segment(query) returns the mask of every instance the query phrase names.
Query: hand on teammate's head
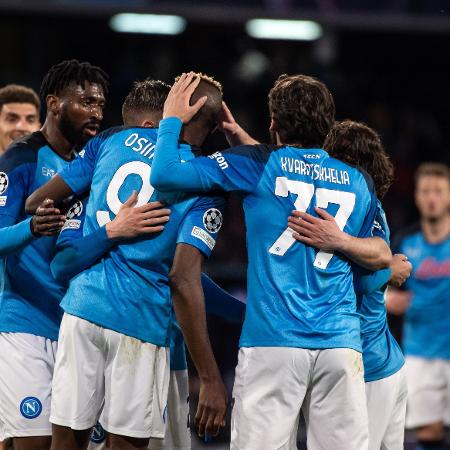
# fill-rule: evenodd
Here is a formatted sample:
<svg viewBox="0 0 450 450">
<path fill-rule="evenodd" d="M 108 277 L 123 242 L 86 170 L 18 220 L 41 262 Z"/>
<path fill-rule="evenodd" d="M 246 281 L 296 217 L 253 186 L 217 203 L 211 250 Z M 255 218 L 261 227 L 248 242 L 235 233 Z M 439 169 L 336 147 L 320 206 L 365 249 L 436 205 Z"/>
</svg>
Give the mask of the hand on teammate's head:
<svg viewBox="0 0 450 450">
<path fill-rule="evenodd" d="M 191 97 L 201 80 L 198 76 L 191 72 L 187 74 L 184 72 L 172 87 L 165 102 L 164 107 L 163 118 L 172 117 L 178 117 L 184 123 L 188 123 L 197 113 L 200 110 L 207 100 L 207 96 L 200 97 L 194 105 L 190 105 L 190 101 Z"/>
</svg>

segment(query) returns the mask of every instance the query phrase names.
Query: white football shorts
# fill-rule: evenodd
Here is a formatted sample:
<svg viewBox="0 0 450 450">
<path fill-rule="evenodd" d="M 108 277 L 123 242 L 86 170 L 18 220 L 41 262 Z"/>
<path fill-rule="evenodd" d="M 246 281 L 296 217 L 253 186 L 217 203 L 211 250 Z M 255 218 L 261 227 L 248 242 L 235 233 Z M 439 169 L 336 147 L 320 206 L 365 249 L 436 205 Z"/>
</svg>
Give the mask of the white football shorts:
<svg viewBox="0 0 450 450">
<path fill-rule="evenodd" d="M 405 368 L 404 367 L 392 375 L 382 379 L 365 383 L 366 390 L 369 430 L 369 450 L 404 450 L 404 436 L 407 394 L 407 385 Z"/>
<path fill-rule="evenodd" d="M 440 422 L 450 426 L 450 361 L 442 359 L 427 359 L 418 357 L 408 356 L 405 359 L 405 365 L 408 388 L 408 395 L 406 421 L 406 427 L 410 429 L 424 426 Z"/>
<path fill-rule="evenodd" d="M 240 348 L 233 393 L 234 406 L 232 411 L 231 450 L 291 450 L 296 448 L 297 429 L 301 410 L 306 420 L 308 445 L 308 450 L 368 450 L 368 434 L 367 411 L 361 354 L 351 349 L 337 349 L 315 350 L 281 347 Z"/>
<path fill-rule="evenodd" d="M 95 425 L 102 409 L 101 425 L 110 433 L 137 438 L 163 438 L 165 429 L 160 426 L 167 403 L 167 395 L 169 380 L 169 348 L 154 345 L 94 324 L 89 321 L 64 313 L 59 336 L 59 346 L 54 375 L 50 422 L 77 430 L 89 429 Z"/>
<path fill-rule="evenodd" d="M 50 420 L 51 388 L 57 348 L 57 342 L 42 337 L 24 333 L 0 333 L 0 440 L 11 437 L 50 436 L 52 433 Z"/>
</svg>

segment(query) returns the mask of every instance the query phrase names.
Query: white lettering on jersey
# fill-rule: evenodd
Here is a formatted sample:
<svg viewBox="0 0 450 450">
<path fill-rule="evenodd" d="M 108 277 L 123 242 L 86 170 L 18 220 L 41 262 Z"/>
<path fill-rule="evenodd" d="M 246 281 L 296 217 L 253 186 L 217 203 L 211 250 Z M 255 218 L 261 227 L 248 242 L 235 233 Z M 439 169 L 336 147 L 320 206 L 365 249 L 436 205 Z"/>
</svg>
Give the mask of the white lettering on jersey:
<svg viewBox="0 0 450 450">
<path fill-rule="evenodd" d="M 317 180 L 329 182 L 342 185 L 350 185 L 350 178 L 348 172 L 345 170 L 340 170 L 333 168 L 322 167 L 318 164 L 312 163 L 307 163 L 304 161 L 299 159 L 286 157 L 281 157 L 280 160 L 281 167 L 284 172 L 294 173 L 311 177 L 312 180 Z M 307 155 L 308 157 L 312 157 L 314 155 Z"/>
<path fill-rule="evenodd" d="M 45 177 L 50 177 L 50 178 L 54 176 L 56 172 L 55 170 L 44 166 L 42 168 L 42 175 Z"/>
<path fill-rule="evenodd" d="M 191 235 L 198 238 L 208 246 L 211 251 L 214 247 L 216 242 L 207 232 L 200 228 L 196 226 L 194 226 L 192 230 Z"/>
<path fill-rule="evenodd" d="M 143 156 L 149 158 L 147 159 L 152 159 L 154 155 L 154 151 L 156 146 L 156 144 L 152 142 L 148 139 L 144 137 L 139 137 L 138 133 L 133 133 L 129 136 L 128 136 L 124 143 L 127 147 L 131 147 L 132 150 L 139 153 Z"/>
<path fill-rule="evenodd" d="M 79 229 L 81 225 L 81 221 L 77 219 L 67 219 L 65 222 L 63 228 L 62 226 L 61 232 L 67 229 Z"/>
<path fill-rule="evenodd" d="M 217 162 L 222 170 L 228 168 L 228 164 L 225 159 L 221 152 L 217 152 L 209 156 L 208 157 L 212 159 L 216 159 Z"/>
</svg>

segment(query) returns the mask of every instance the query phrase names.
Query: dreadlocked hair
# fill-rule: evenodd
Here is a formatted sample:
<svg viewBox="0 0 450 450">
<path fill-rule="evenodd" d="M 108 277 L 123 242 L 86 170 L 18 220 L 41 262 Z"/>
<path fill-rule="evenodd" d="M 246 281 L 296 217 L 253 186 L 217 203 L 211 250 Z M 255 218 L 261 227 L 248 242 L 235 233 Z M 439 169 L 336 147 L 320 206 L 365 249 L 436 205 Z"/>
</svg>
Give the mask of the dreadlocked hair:
<svg viewBox="0 0 450 450">
<path fill-rule="evenodd" d="M 335 123 L 325 140 L 324 149 L 328 151 L 331 156 L 342 161 L 359 167 L 363 169 L 372 177 L 378 197 L 382 199 L 389 189 L 393 181 L 394 175 L 394 170 L 393 165 L 385 149 L 377 132 L 363 123 L 347 120 Z"/>
<path fill-rule="evenodd" d="M 40 97 L 45 102 L 47 95 L 59 95 L 72 81 L 80 86 L 84 87 L 86 81 L 89 82 L 99 84 L 102 88 L 105 94 L 107 94 L 109 85 L 109 76 L 100 67 L 92 65 L 88 62 L 80 62 L 75 59 L 60 62 L 51 67 L 42 82 L 40 90 Z"/>
</svg>

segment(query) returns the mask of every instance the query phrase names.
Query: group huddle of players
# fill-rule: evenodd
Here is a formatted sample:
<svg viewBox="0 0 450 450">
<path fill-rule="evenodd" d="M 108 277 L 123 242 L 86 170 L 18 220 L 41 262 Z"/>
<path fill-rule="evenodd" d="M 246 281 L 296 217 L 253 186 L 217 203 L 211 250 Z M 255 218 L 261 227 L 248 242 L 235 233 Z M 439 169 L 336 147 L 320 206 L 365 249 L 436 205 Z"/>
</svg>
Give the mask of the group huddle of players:
<svg viewBox="0 0 450 450">
<path fill-rule="evenodd" d="M 233 393 L 231 423 L 231 450 L 295 450 L 300 413 L 305 418 L 308 449 L 353 450 L 402 450 L 407 394 L 403 355 L 387 326 L 384 292 L 388 283 L 400 287 L 412 271 L 406 256 L 390 254 L 388 226 L 381 202 L 393 179 L 393 168 L 375 130 L 354 121 L 335 122 L 335 107 L 331 93 L 321 81 L 304 75 L 280 76 L 268 94 L 272 144 L 260 144 L 240 127 L 222 100 L 222 85 L 204 74 L 184 73 L 171 86 L 155 79 L 135 83 L 122 105 L 123 125 L 99 133 L 109 78 L 100 68 L 73 60 L 54 65 L 44 78 L 40 93 L 47 110 L 43 128 L 12 144 L 0 160 L 0 254 L 3 266 L 0 309 L 0 440 L 12 439 L 15 449 L 67 450 L 92 448 L 131 449 L 190 449 L 188 382 L 185 343 L 200 378 L 200 393 L 195 422 L 200 436 L 216 435 L 224 425 L 229 400 L 209 342 L 205 310 L 239 323 L 245 312 Z M 212 252 L 220 230 L 229 191 L 243 197 L 248 249 L 248 296 L 246 305 L 229 295 L 202 272 L 202 263 Z M 201 145 L 216 128 L 223 132 L 232 148 L 211 154 Z"/>
</svg>

